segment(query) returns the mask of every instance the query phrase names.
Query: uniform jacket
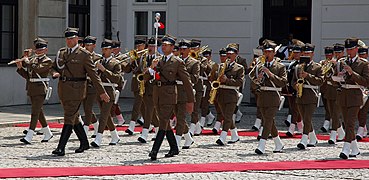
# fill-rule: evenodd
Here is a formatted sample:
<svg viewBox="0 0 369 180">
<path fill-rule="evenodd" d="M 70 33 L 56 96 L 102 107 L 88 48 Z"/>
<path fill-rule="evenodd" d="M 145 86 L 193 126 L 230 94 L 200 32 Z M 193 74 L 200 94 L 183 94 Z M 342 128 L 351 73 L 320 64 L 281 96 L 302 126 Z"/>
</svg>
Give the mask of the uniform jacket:
<svg viewBox="0 0 369 180">
<path fill-rule="evenodd" d="M 48 57 L 45 55 L 43 55 L 39 57 L 36 56 L 29 60 L 29 62 L 25 62 L 24 64 L 24 68 L 18 69 L 17 70 L 17 71 L 21 76 L 27 80 L 26 85 L 27 95 L 30 96 L 45 95 L 46 93 L 46 89 L 45 85 L 41 82 L 30 82 L 29 79 L 32 78 L 39 78 L 37 75 L 38 73 L 41 77 L 42 78 L 46 78 L 50 72 L 50 71 L 52 67 L 52 60 Z M 46 85 L 48 85 L 48 82 L 45 82 Z"/>
<path fill-rule="evenodd" d="M 236 63 L 237 63 L 243 66 L 245 70 L 245 74 L 249 74 L 248 73 L 247 69 L 248 70 L 247 60 L 245 58 L 241 57 L 238 55 L 236 57 L 236 61 L 235 59 Z"/>
<path fill-rule="evenodd" d="M 287 82 L 287 75 L 285 67 L 282 63 L 278 62 L 279 58 L 275 57 L 271 66 L 267 68 L 274 74 L 274 76 L 267 77 L 266 75 L 263 81 L 260 85 L 262 87 L 274 87 L 272 83 L 273 82 L 276 88 L 281 88 L 286 86 Z M 278 93 L 275 91 L 267 91 L 261 90 L 255 93 L 259 94 L 258 95 L 257 103 L 258 107 L 278 107 L 280 103 L 280 99 Z M 251 72 L 250 76 L 257 76 L 254 71 L 252 72 Z M 266 64 L 265 67 L 267 67 Z"/>
<path fill-rule="evenodd" d="M 176 85 L 165 85 L 163 84 L 168 83 L 175 82 L 177 79 L 182 81 L 187 97 L 187 102 L 194 102 L 194 97 L 192 85 L 190 81 L 190 77 L 188 72 L 186 70 L 184 62 L 178 57 L 172 55 L 165 63 L 164 61 L 164 57 L 160 60 L 157 67 L 155 68 L 158 73 L 160 77 L 160 80 L 156 79 L 154 83 L 156 84 L 154 87 L 153 92 L 154 104 L 157 106 L 166 104 L 167 105 L 173 105 L 177 103 L 177 95 L 178 93 Z M 162 85 L 159 87 L 160 82 Z"/>
<path fill-rule="evenodd" d="M 353 71 L 352 75 L 346 75 L 345 82 L 342 84 L 348 84 L 355 85 L 357 84 L 366 87 L 368 86 L 369 78 L 369 72 L 368 61 L 367 63 L 364 59 L 357 57 L 353 58 L 355 59 L 356 58 L 355 62 L 351 64 L 347 63 L 352 69 Z M 361 106 L 363 103 L 362 96 L 362 91 L 359 89 L 346 89 L 342 88 L 342 91 L 337 92 L 337 101 L 340 106 L 348 107 Z"/>
<path fill-rule="evenodd" d="M 121 67 L 118 61 L 114 58 L 111 57 L 109 58 L 107 63 L 104 58 L 102 58 L 97 62 L 100 63 L 106 68 L 104 72 L 98 71 L 99 74 L 102 81 L 102 82 L 107 83 L 115 83 L 115 84 L 119 83 L 121 78 L 120 74 L 121 70 Z M 114 89 L 110 86 L 104 86 L 105 90 L 109 93 L 110 99 L 112 101 L 114 101 L 114 92 L 113 94 L 115 87 Z"/>
<path fill-rule="evenodd" d="M 192 84 L 196 84 L 197 83 L 199 79 L 200 67 L 200 62 L 197 60 L 189 56 L 188 57 L 186 60 L 183 60 L 185 64 L 186 69 L 190 77 L 191 82 Z M 181 103 L 187 102 L 187 96 L 183 85 L 177 85 L 178 93 L 178 102 L 183 102 Z"/>
<path fill-rule="evenodd" d="M 96 90 L 93 86 L 91 79 L 87 76 L 87 93 L 90 94 L 96 94 Z M 95 52 L 94 52 L 90 53 L 90 54 L 94 63 L 98 60 L 102 58 L 103 57 L 99 54 Z"/>
<path fill-rule="evenodd" d="M 319 64 L 312 61 L 304 68 L 305 73 L 306 72 L 310 74 L 304 79 L 304 84 L 308 85 L 308 81 L 312 86 L 320 86 L 323 84 L 323 80 L 320 63 Z M 299 97 L 296 98 L 296 103 L 299 104 L 317 104 L 318 99 L 315 93 L 313 92 L 315 91 L 319 94 L 318 90 L 313 90 L 309 88 L 303 88 L 302 95 L 299 99 Z M 295 87 L 298 78 L 297 75 L 300 70 L 299 66 L 297 66 L 295 71 L 297 70 L 293 77 L 292 84 L 296 91 L 296 85 Z"/>
<path fill-rule="evenodd" d="M 97 91 L 98 95 L 105 93 L 104 87 L 102 85 L 100 77 L 98 76 L 96 67 L 89 52 L 82 47 L 78 46 L 72 53 L 68 54 L 67 48 L 61 48 L 58 53 L 58 56 L 53 66 L 55 70 L 60 73 L 61 78 L 65 77 L 70 78 L 86 78 L 88 75 Z M 58 94 L 61 101 L 74 100 L 82 100 L 86 97 L 87 81 L 67 81 L 59 80 L 58 87 Z"/>
</svg>

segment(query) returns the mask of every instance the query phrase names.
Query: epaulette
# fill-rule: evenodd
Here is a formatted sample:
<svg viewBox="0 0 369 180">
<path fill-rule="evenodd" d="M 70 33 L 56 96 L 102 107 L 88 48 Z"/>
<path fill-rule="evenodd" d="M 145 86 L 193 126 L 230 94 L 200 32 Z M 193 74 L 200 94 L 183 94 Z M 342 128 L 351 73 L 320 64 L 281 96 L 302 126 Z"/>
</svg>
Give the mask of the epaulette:
<svg viewBox="0 0 369 180">
<path fill-rule="evenodd" d="M 359 58 L 359 60 L 360 60 L 367 63 L 369 62 L 368 60 L 363 58 Z"/>
<path fill-rule="evenodd" d="M 68 49 L 65 47 L 63 47 L 59 49 L 60 52 L 65 51 Z"/>
<path fill-rule="evenodd" d="M 90 55 L 90 52 L 84 48 L 80 48 L 81 52 L 86 53 L 84 54 Z"/>
</svg>

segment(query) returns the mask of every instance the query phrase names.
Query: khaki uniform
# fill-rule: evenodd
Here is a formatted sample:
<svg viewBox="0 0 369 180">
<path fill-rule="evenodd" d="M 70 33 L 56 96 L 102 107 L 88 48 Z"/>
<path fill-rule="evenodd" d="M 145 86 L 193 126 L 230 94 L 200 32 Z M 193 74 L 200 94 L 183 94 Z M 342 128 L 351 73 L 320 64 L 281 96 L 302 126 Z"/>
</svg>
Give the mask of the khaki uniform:
<svg viewBox="0 0 369 180">
<path fill-rule="evenodd" d="M 281 88 L 287 85 L 287 75 L 286 70 L 283 64 L 279 63 L 279 58 L 274 57 L 272 64 L 266 62 L 265 65 L 274 75 L 273 77 L 266 77 L 260 85 L 260 91 L 256 92 L 258 97 L 257 102 L 258 107 L 262 115 L 262 125 L 263 123 L 262 139 L 267 139 L 270 133 L 274 137 L 278 137 L 278 131 L 275 125 L 275 116 L 277 111 L 280 104 L 280 96 L 276 90 L 263 90 L 264 87 L 271 88 Z M 254 70 L 251 76 L 257 76 Z"/>
<path fill-rule="evenodd" d="M 250 92 L 254 94 L 255 98 L 256 105 L 257 107 L 256 118 L 261 119 L 262 121 L 262 116 L 260 110 L 260 109 L 257 103 L 258 101 L 258 93 L 256 93 L 257 88 L 258 88 L 257 84 L 255 84 L 252 80 L 250 83 Z M 253 58 L 255 59 L 251 62 L 248 72 L 250 72 L 252 69 L 257 63 L 257 58 Z M 256 78 L 257 78 L 255 74 L 254 76 Z M 252 75 L 251 77 L 253 77 Z"/>
<path fill-rule="evenodd" d="M 104 130 L 107 125 L 110 131 L 111 131 L 115 130 L 115 126 L 112 120 L 112 118 L 110 112 L 115 99 L 115 89 L 112 85 L 106 84 L 108 85 L 104 85 L 105 90 L 108 94 L 110 98 L 110 102 L 105 102 L 100 99 L 98 99 L 98 103 L 100 107 L 100 113 L 99 124 L 98 133 L 103 133 Z M 98 71 L 98 72 L 103 83 L 111 83 L 115 84 L 119 83 L 121 76 L 120 77 L 121 67 L 118 61 L 114 58 L 111 57 L 106 59 L 104 58 L 100 59 L 98 63 L 100 63 L 107 69 L 103 72 Z"/>
<path fill-rule="evenodd" d="M 326 100 L 325 95 L 327 92 L 328 86 L 327 81 L 324 81 L 322 85 L 320 86 L 320 90 L 323 104 L 325 109 L 325 120 L 330 120 L 331 118 L 330 111 L 329 111 L 327 99 Z M 320 63 L 321 67 L 322 66 L 326 63 L 326 60 L 321 60 Z"/>
<path fill-rule="evenodd" d="M 217 63 L 213 62 L 215 61 L 207 60 L 206 68 L 203 74 L 200 74 L 200 78 L 203 79 L 203 83 L 206 87 L 206 89 L 205 96 L 202 97 L 201 102 L 201 117 L 205 117 L 210 113 L 209 104 L 210 106 L 209 100 L 211 88 L 211 86 L 210 82 L 208 78 L 209 75 L 212 70 L 212 67 Z"/>
<path fill-rule="evenodd" d="M 197 79 L 196 83 L 192 82 L 195 85 L 193 86 L 196 92 L 195 97 L 194 111 L 193 112 L 191 116 L 191 123 L 192 123 L 196 124 L 199 120 L 200 110 L 201 105 L 201 101 L 203 96 L 204 91 L 203 86 L 203 79 L 199 79 L 199 76 L 203 76 L 206 71 L 209 71 L 207 63 L 206 64 L 207 59 L 205 57 L 201 57 L 201 55 L 197 61 L 201 62 L 200 63 L 200 68 L 198 73 L 197 74 L 198 81 Z M 192 77 L 191 80 L 193 80 Z M 191 74 L 190 71 L 189 73 Z"/>
<path fill-rule="evenodd" d="M 340 109 L 337 103 L 337 89 L 340 86 L 338 82 L 333 81 L 331 77 L 326 77 L 326 79 L 325 81 L 327 85 L 326 86 L 325 92 L 323 95 L 327 102 L 327 104 L 326 104 L 330 115 L 332 127 L 332 130 L 337 131 L 337 130 L 341 125 L 339 118 L 340 114 Z M 333 72 L 328 72 L 328 74 L 331 73 Z"/>
<path fill-rule="evenodd" d="M 293 86 L 292 79 L 295 73 L 297 64 L 299 63 L 295 59 L 293 63 L 292 61 L 288 68 L 288 75 L 287 73 L 288 84 L 287 89 L 288 87 L 288 91 L 291 95 L 292 96 L 287 96 L 287 98 L 289 106 L 289 111 L 291 114 L 291 123 L 296 124 L 298 123 L 296 122 L 301 122 L 301 117 L 298 110 L 296 102 L 296 91 Z"/>
<path fill-rule="evenodd" d="M 78 124 L 78 111 L 82 101 L 86 97 L 87 85 L 86 77 L 89 76 L 93 84 L 96 89 L 98 95 L 105 93 L 105 91 L 101 83 L 101 79 L 97 74 L 95 66 L 91 56 L 89 52 L 81 47 L 79 45 L 73 52 L 69 54 L 66 47 L 59 50 L 59 55 L 57 59 L 54 64 L 56 71 L 60 73 L 60 77 L 58 85 L 58 92 L 60 100 L 64 110 L 64 123 L 72 125 Z"/>
<path fill-rule="evenodd" d="M 354 57 L 355 61 L 351 64 L 347 62 L 348 65 L 352 68 L 353 72 L 351 76 L 347 75 L 340 91 L 337 92 L 337 101 L 341 109 L 344 121 L 345 127 L 345 142 L 350 142 L 355 140 L 355 133 L 354 129 L 355 125 L 355 121 L 359 112 L 360 107 L 363 103 L 362 91 L 358 88 L 354 88 L 348 89 L 343 87 L 346 85 L 360 85 L 365 87 L 368 86 L 369 78 L 369 70 L 368 63 L 364 60 L 358 57 Z M 341 60 L 345 60 L 343 57 Z"/>
<path fill-rule="evenodd" d="M 93 109 L 93 105 L 96 101 L 96 90 L 93 86 L 91 79 L 87 76 L 87 92 L 86 97 L 83 101 L 83 105 L 85 116 L 84 120 L 84 125 L 88 125 L 87 126 L 98 121 L 95 114 L 92 109 Z M 99 54 L 95 52 L 90 53 L 90 54 L 94 63 L 98 60 L 102 58 L 103 57 Z"/>
<path fill-rule="evenodd" d="M 238 91 L 231 89 L 219 88 L 218 91 L 216 99 L 224 118 L 224 122 L 223 124 L 222 131 L 226 131 L 226 132 L 230 129 L 234 129 L 235 127 L 232 117 L 237 104 L 238 98 Z M 241 86 L 242 86 L 244 79 L 244 67 L 234 62 L 232 62 L 226 67 L 224 75 L 227 77 L 227 81 L 223 84 L 221 82 L 221 85 L 223 85 L 237 88 Z M 225 64 L 221 64 L 217 71 L 220 71 L 223 65 Z"/>
<path fill-rule="evenodd" d="M 160 60 L 157 67 L 156 66 L 156 71 L 159 72 L 160 80 L 155 80 L 154 85 L 155 83 L 153 90 L 154 106 L 157 112 L 159 119 L 160 124 L 159 127 L 160 130 L 166 130 L 164 131 L 170 130 L 169 120 L 173 112 L 178 101 L 177 97 L 178 93 L 176 84 L 176 80 L 179 79 L 183 82 L 183 86 L 185 90 L 187 97 L 187 102 L 194 102 L 193 89 L 190 80 L 190 76 L 186 70 L 185 65 L 183 61 L 177 57 L 172 56 L 165 62 L 164 58 Z"/>
<path fill-rule="evenodd" d="M 142 64 L 142 60 L 140 57 L 139 59 L 135 61 L 130 63 L 129 66 L 133 75 L 132 74 L 131 85 L 131 91 L 133 92 L 134 96 L 134 102 L 132 112 L 131 121 L 137 121 L 137 120 L 142 113 L 143 115 L 142 106 L 143 99 L 139 94 L 139 83 L 136 76 L 142 73 L 142 67 L 141 62 Z"/>
<path fill-rule="evenodd" d="M 32 107 L 30 126 L 30 130 L 35 130 L 38 119 L 43 127 L 46 127 L 47 125 L 46 119 L 42 109 L 45 98 L 48 84 L 48 82 L 31 82 L 30 79 L 39 79 L 38 74 L 42 78 L 46 78 L 50 72 L 52 65 L 52 60 L 45 55 L 43 55 L 39 57 L 36 56 L 29 60 L 29 62 L 23 62 L 25 68 L 17 69 L 17 71 L 21 76 L 27 80 L 26 88 L 27 94 L 30 98 Z"/>
<path fill-rule="evenodd" d="M 313 131 L 312 118 L 312 116 L 317 106 L 318 98 L 314 92 L 318 90 L 316 88 L 314 91 L 310 88 L 303 88 L 302 95 L 301 97 L 297 97 L 296 99 L 296 103 L 304 124 L 303 133 L 304 134 L 308 135 L 309 133 Z M 304 85 L 320 86 L 323 82 L 323 80 L 321 70 L 321 66 L 317 63 L 316 63 L 312 61 L 305 67 L 305 72 L 309 73 L 309 74 L 305 79 Z M 298 78 L 297 76 L 297 72 L 296 72 L 293 78 L 292 83 L 295 88 L 296 82 Z M 299 71 L 298 68 L 297 71 Z"/>
<path fill-rule="evenodd" d="M 181 85 L 177 84 L 177 89 L 178 97 L 177 104 L 175 110 L 176 117 L 177 119 L 177 123 L 175 128 L 176 132 L 176 135 L 182 136 L 184 134 L 188 133 L 189 129 L 185 119 L 186 115 L 186 104 L 188 101 L 185 89 L 183 85 Z M 198 84 L 200 68 L 200 62 L 192 57 L 189 56 L 183 60 L 185 64 L 186 69 L 190 77 L 191 83 L 194 84 Z M 196 90 L 196 98 L 198 92 Z M 194 121 L 192 117 L 191 121 L 193 123 L 192 121 Z"/>
</svg>

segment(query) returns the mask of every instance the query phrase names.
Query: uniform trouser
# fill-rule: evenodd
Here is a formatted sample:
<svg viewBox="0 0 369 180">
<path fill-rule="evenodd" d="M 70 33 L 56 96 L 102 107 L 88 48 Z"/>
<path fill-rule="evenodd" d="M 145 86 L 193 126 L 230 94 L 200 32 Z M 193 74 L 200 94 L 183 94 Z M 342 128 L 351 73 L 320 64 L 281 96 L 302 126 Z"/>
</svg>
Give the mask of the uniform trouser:
<svg viewBox="0 0 369 180">
<path fill-rule="evenodd" d="M 216 110 L 217 116 L 216 122 L 217 121 L 221 122 L 224 121 L 224 118 L 221 110 L 219 105 L 217 101 L 215 101 L 214 104 Z"/>
<path fill-rule="evenodd" d="M 309 135 L 308 134 L 313 131 L 312 120 L 312 116 L 316 108 L 316 104 L 315 103 L 313 104 L 297 104 L 298 109 L 302 117 L 304 125 L 303 130 L 303 134 Z"/>
<path fill-rule="evenodd" d="M 327 103 L 327 99 L 323 97 L 325 96 L 322 94 L 321 98 L 322 96 L 322 101 L 324 106 L 325 112 L 325 120 L 330 120 L 331 118 L 331 117 Z"/>
<path fill-rule="evenodd" d="M 191 123 L 192 123 L 196 124 L 199 120 L 200 110 L 201 103 L 203 92 L 204 91 L 196 91 L 195 99 L 194 108 L 194 109 L 191 115 Z"/>
<path fill-rule="evenodd" d="M 234 111 L 234 114 L 236 114 L 238 110 L 239 107 L 236 105 L 236 107 Z M 243 87 L 241 86 L 239 90 L 240 93 L 243 93 Z"/>
<path fill-rule="evenodd" d="M 291 122 L 291 123 L 296 124 L 297 122 L 301 122 L 301 117 L 298 110 L 296 102 L 296 97 L 292 96 L 290 96 L 288 97 L 289 109 L 291 110 L 290 113 L 292 117 Z"/>
<path fill-rule="evenodd" d="M 206 96 L 202 97 L 201 102 L 201 117 L 206 117 L 210 112 L 209 106 L 210 106 L 209 100 L 210 96 L 210 90 L 208 86 L 207 90 L 208 88 L 209 90 L 208 89 L 205 93 L 205 95 Z"/>
<path fill-rule="evenodd" d="M 79 113 L 79 109 L 82 102 L 82 100 L 61 100 L 61 104 L 64 110 L 64 124 L 73 125 L 80 123 L 78 119 Z"/>
<path fill-rule="evenodd" d="M 188 133 L 189 128 L 186 122 L 186 102 L 177 102 L 177 105 L 175 107 L 175 112 L 177 120 L 176 127 L 175 126 L 176 134 L 180 136 L 184 134 Z"/>
<path fill-rule="evenodd" d="M 224 103 L 218 102 L 220 109 L 224 118 L 224 120 L 222 130 L 224 131 L 228 131 L 230 129 L 234 129 L 235 127 L 235 126 L 234 122 L 232 118 L 234 111 L 234 110 L 236 107 L 236 102 L 232 103 Z"/>
<path fill-rule="evenodd" d="M 331 117 L 332 130 L 337 131 L 337 129 L 341 126 L 340 122 L 339 117 L 340 112 L 339 107 L 336 100 L 335 99 L 329 100 L 331 99 L 327 99 L 327 105 L 329 112 L 329 113 Z"/>
<path fill-rule="evenodd" d="M 43 112 L 43 104 L 45 99 L 45 95 L 39 95 L 37 96 L 30 96 L 30 98 L 32 106 L 31 119 L 30 124 L 30 128 L 31 130 L 35 130 L 37 123 L 38 119 L 39 120 L 42 126 L 42 127 L 46 127 L 47 125 L 46 119 Z"/>
<path fill-rule="evenodd" d="M 91 125 L 89 124 L 93 123 L 97 122 L 96 116 L 92 109 L 93 109 L 93 105 L 96 101 L 97 95 L 96 93 L 87 93 L 86 97 L 83 101 L 83 105 L 85 116 L 84 120 L 83 120 L 85 125 Z"/>
<path fill-rule="evenodd" d="M 359 124 L 360 127 L 364 127 L 366 125 L 367 115 L 369 108 L 369 101 L 366 101 L 365 105 L 359 110 L 358 118 Z"/>
<path fill-rule="evenodd" d="M 355 140 L 355 121 L 359 112 L 360 108 L 359 106 L 348 107 L 346 106 L 341 106 L 341 109 L 345 125 L 345 142 L 350 142 L 354 140 Z"/>
<path fill-rule="evenodd" d="M 257 109 L 256 116 L 257 118 L 262 120 L 262 116 L 259 106 L 258 107 L 257 103 L 255 104 L 257 105 Z M 254 93 L 256 102 L 259 101 L 258 100 L 258 94 Z"/>
<path fill-rule="evenodd" d="M 172 115 L 175 108 L 175 104 L 161 104 L 163 105 L 158 105 L 155 109 L 159 118 L 159 130 L 165 130 L 163 131 L 171 130 L 170 123 L 169 125 L 169 120 L 171 116 Z"/>
<path fill-rule="evenodd" d="M 143 113 L 144 123 L 143 128 L 149 129 L 151 123 L 152 124 L 155 126 L 153 127 L 159 127 L 159 122 L 158 117 L 156 113 L 156 111 L 154 107 L 153 97 L 152 95 L 148 95 L 144 94 L 142 108 L 143 109 Z"/>
<path fill-rule="evenodd" d="M 275 125 L 275 116 L 278 109 L 278 107 L 261 107 L 259 108 L 260 110 L 262 115 L 263 123 L 263 128 L 262 137 L 263 139 L 267 139 L 270 133 L 272 136 L 273 137 L 277 137 L 278 135 L 278 131 Z"/>
<path fill-rule="evenodd" d="M 142 101 L 143 101 L 141 96 L 139 95 L 139 91 L 135 91 L 134 94 L 134 102 L 132 111 L 132 115 L 131 119 L 132 121 L 136 121 L 138 118 L 142 113 L 142 109 L 141 104 L 142 106 Z"/>
<path fill-rule="evenodd" d="M 115 126 L 112 120 L 111 114 L 110 114 L 114 99 L 114 92 L 112 91 L 107 91 L 108 95 L 112 98 L 111 99 L 109 102 L 105 102 L 99 99 L 98 103 L 100 108 L 100 112 L 99 123 L 98 133 L 103 133 L 105 129 L 106 125 L 110 131 L 111 131 L 115 130 Z"/>
</svg>

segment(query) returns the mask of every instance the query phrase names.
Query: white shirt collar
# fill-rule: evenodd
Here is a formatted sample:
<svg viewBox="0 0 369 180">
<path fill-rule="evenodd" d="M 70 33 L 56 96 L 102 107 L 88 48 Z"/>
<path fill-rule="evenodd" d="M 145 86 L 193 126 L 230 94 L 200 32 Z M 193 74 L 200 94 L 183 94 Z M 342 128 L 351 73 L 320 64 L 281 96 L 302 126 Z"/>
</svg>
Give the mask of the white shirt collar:
<svg viewBox="0 0 369 180">
<path fill-rule="evenodd" d="M 167 56 L 166 57 L 166 61 L 168 61 L 173 55 L 173 53 L 172 53 Z"/>
</svg>

